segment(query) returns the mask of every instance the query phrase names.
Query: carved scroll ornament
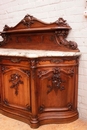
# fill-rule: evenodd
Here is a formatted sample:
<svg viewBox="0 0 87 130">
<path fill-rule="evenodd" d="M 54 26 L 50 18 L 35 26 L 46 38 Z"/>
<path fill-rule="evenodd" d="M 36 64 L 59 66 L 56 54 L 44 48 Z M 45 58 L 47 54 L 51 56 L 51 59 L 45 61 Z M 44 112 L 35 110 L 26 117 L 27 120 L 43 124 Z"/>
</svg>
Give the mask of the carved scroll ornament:
<svg viewBox="0 0 87 130">
<path fill-rule="evenodd" d="M 65 38 L 67 34 L 66 35 L 65 30 L 63 34 L 61 32 L 60 35 L 58 31 L 56 31 L 55 36 L 55 37 L 57 44 L 61 46 L 61 45 L 65 46 L 65 47 L 73 50 L 77 49 L 77 43 L 73 41 L 67 41 Z"/>
</svg>

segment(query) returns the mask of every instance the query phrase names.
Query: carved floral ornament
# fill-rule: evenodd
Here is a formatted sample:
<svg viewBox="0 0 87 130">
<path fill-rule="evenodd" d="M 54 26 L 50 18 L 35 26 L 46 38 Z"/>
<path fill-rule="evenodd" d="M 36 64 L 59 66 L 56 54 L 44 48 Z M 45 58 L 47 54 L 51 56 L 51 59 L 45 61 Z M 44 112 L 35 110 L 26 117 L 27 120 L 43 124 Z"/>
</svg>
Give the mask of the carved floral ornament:
<svg viewBox="0 0 87 130">
<path fill-rule="evenodd" d="M 56 68 L 53 72 L 53 74 L 51 78 L 47 80 L 52 81 L 52 85 L 49 85 L 47 86 L 48 88 L 47 94 L 49 94 L 53 89 L 57 95 L 58 89 L 61 91 L 65 89 L 64 85 L 65 81 L 63 80 L 62 80 L 60 72 L 60 71 L 59 67 L 57 70 Z"/>
<path fill-rule="evenodd" d="M 48 82 L 47 89 L 48 87 L 47 94 L 48 94 L 52 91 L 54 91 L 57 95 L 58 90 L 62 91 L 65 90 L 65 86 L 64 86 L 66 81 L 62 79 L 61 75 L 61 71 L 62 72 L 72 78 L 72 77 L 74 74 L 74 68 L 66 69 L 54 68 L 52 71 L 48 70 L 39 70 L 37 74 L 38 78 L 42 78 L 42 77 L 47 75 L 48 73 L 52 72 L 52 75 L 49 79 L 48 77 Z M 51 81 L 51 86 L 50 84 Z"/>
<path fill-rule="evenodd" d="M 17 97 L 18 93 L 18 89 L 20 84 L 23 84 L 23 80 L 22 82 L 21 77 L 22 79 L 21 75 L 17 74 L 19 73 L 15 73 L 11 75 L 10 74 L 10 78 L 9 82 L 13 83 L 12 84 L 10 87 L 10 88 L 14 88 L 15 90 L 15 94 Z"/>
</svg>

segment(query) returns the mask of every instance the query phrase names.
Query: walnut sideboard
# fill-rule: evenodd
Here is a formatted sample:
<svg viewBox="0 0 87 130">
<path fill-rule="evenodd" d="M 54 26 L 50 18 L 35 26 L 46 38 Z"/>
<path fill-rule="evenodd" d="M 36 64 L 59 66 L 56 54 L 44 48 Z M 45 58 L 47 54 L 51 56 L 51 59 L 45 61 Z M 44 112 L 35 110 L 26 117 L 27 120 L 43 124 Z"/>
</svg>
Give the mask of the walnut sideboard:
<svg viewBox="0 0 87 130">
<path fill-rule="evenodd" d="M 0 113 L 5 114 L 5 115 L 25 122 L 29 124 L 32 128 L 36 128 L 43 124 L 60 123 L 65 123 L 73 121 L 78 118 L 77 104 L 78 88 L 78 69 L 80 52 L 78 48 L 76 43 L 72 41 L 67 41 L 66 38 L 71 28 L 70 27 L 63 18 L 60 18 L 56 21 L 52 23 L 45 23 L 41 21 L 30 15 L 26 15 L 15 27 L 10 27 L 6 24 L 3 30 L 0 34 L 3 39 L 0 43 Z"/>
</svg>

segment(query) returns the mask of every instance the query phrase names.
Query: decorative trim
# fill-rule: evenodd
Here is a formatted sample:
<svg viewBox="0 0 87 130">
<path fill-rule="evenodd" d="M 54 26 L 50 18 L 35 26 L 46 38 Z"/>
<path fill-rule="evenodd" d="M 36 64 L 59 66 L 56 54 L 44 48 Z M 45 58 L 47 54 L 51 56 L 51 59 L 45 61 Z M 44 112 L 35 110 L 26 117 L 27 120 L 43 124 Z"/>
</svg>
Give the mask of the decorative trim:
<svg viewBox="0 0 87 130">
<path fill-rule="evenodd" d="M 57 41 L 57 37 L 60 36 L 64 37 L 65 38 L 66 38 L 69 32 L 69 30 L 66 30 L 62 29 L 64 30 L 59 30 L 55 31 L 55 36 L 54 34 L 55 38 L 56 42 Z"/>
<path fill-rule="evenodd" d="M 8 25 L 5 25 L 3 31 L 8 31 L 10 28 Z"/>
<path fill-rule="evenodd" d="M 7 99 L 4 99 L 3 103 L 8 106 L 9 106 L 9 103 Z"/>
<path fill-rule="evenodd" d="M 40 70 L 42 71 L 38 71 L 37 76 L 40 78 L 44 75 L 48 73 L 50 71 L 46 70 Z"/>
<path fill-rule="evenodd" d="M 30 113 L 31 109 L 31 108 L 27 103 L 26 107 L 27 111 L 29 111 Z"/>
<path fill-rule="evenodd" d="M 14 57 L 16 58 L 11 58 L 10 61 L 14 63 L 20 63 L 21 59 L 22 58 L 18 58 Z"/>
<path fill-rule="evenodd" d="M 0 104 L 1 102 L 1 94 L 0 96 Z"/>
<path fill-rule="evenodd" d="M 73 106 L 73 104 L 71 103 L 69 103 L 67 104 L 68 110 L 72 110 Z"/>
<path fill-rule="evenodd" d="M 42 113 L 44 111 L 45 107 L 46 106 L 42 105 L 39 107 L 39 112 Z"/>
<path fill-rule="evenodd" d="M 70 41 L 68 42 L 63 36 L 59 36 L 57 33 L 57 37 L 59 40 L 58 44 L 59 42 L 61 46 L 62 45 L 63 45 L 68 48 L 73 50 L 77 49 L 77 43 L 72 41 Z"/>
<path fill-rule="evenodd" d="M 24 25 L 30 28 L 31 24 L 33 24 L 34 23 L 33 18 L 34 17 L 27 14 L 22 21 L 23 25 Z"/>
<path fill-rule="evenodd" d="M 30 61 L 31 67 L 32 72 L 31 70 L 32 73 L 32 78 L 35 78 L 35 69 L 38 62 L 37 60 L 33 59 Z"/>
<path fill-rule="evenodd" d="M 59 26 L 70 26 L 65 22 L 67 21 L 62 18 L 59 18 L 55 23 Z"/>
<path fill-rule="evenodd" d="M 57 69 L 54 69 L 52 77 L 49 79 L 48 80 L 52 82 L 52 86 L 50 85 L 47 86 L 48 88 L 47 94 L 49 94 L 53 89 L 57 95 L 58 88 L 60 91 L 65 90 L 65 88 L 63 84 L 65 81 L 62 80 L 60 76 L 60 68 Z"/>
<path fill-rule="evenodd" d="M 1 69 L 4 74 L 4 71 L 8 70 L 9 68 L 6 66 L 2 66 Z"/>
<path fill-rule="evenodd" d="M 11 75 L 10 74 L 10 78 L 9 82 L 12 82 L 12 86 L 11 84 L 10 88 L 14 88 L 15 90 L 15 94 L 17 97 L 18 93 L 18 88 L 20 84 L 23 84 L 23 80 L 22 82 L 21 77 L 22 79 L 21 75 L 20 75 L 16 73 Z"/>
<path fill-rule="evenodd" d="M 26 69 L 21 69 L 22 71 L 28 75 L 29 78 L 30 75 L 30 71 Z"/>
<path fill-rule="evenodd" d="M 34 69 L 36 65 L 37 61 L 34 59 L 32 59 L 31 62 L 31 68 Z"/>
<path fill-rule="evenodd" d="M 64 59 L 54 59 L 54 58 L 49 61 L 52 63 L 58 64 L 64 61 Z"/>
</svg>

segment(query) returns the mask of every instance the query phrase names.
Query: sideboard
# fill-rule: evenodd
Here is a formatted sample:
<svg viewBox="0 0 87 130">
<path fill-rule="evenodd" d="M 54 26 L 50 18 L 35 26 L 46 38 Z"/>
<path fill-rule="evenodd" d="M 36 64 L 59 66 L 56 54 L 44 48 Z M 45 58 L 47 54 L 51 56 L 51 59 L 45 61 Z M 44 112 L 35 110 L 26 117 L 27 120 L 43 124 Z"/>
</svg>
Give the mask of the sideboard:
<svg viewBox="0 0 87 130">
<path fill-rule="evenodd" d="M 4 114 L 7 116 L 20 120 L 29 124 L 32 128 L 36 128 L 43 124 L 62 123 L 66 123 L 74 121 L 78 118 L 77 102 L 78 92 L 78 69 L 80 52 L 76 42 L 65 40 L 71 28 L 66 22 L 63 18 L 60 18 L 56 21 L 52 23 L 45 23 L 30 15 L 26 15 L 16 26 L 12 27 L 5 25 L 4 29 L 0 34 L 3 39 L 0 43 L 0 113 Z"/>
</svg>

